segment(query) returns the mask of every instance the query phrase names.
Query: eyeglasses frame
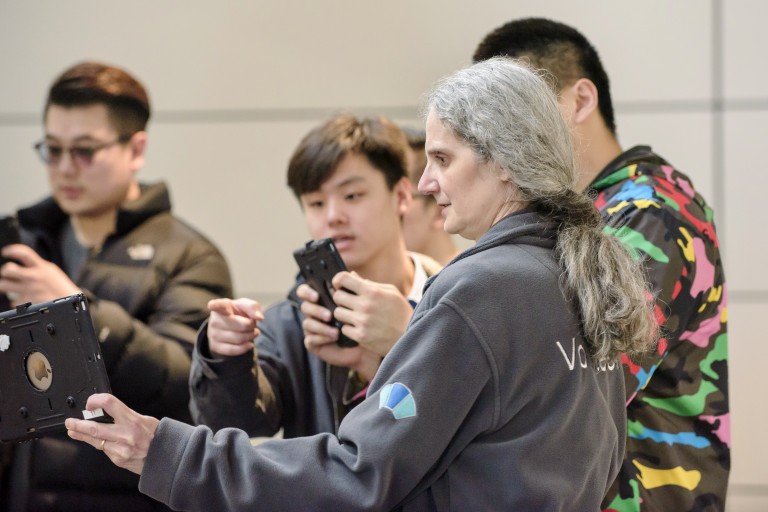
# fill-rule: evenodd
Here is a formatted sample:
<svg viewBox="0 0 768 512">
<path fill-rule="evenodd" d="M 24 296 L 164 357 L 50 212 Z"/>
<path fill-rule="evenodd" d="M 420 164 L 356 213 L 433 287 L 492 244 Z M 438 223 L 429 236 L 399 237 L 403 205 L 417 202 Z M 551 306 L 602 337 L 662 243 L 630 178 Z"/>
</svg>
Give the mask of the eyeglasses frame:
<svg viewBox="0 0 768 512">
<path fill-rule="evenodd" d="M 62 153 L 59 159 L 55 164 L 51 162 L 50 154 L 47 150 L 48 158 L 46 159 L 43 152 L 43 148 L 49 145 L 48 140 L 42 140 L 34 144 L 33 147 L 41 160 L 47 165 L 58 165 L 65 152 L 69 155 L 71 161 L 78 167 L 91 165 L 93 159 L 96 153 L 102 150 L 113 146 L 117 144 L 124 144 L 130 141 L 133 135 L 121 135 L 115 140 L 88 147 L 84 146 L 72 146 L 66 147 L 62 145 L 61 149 Z M 86 157 L 76 155 L 75 151 L 88 151 L 90 154 Z"/>
</svg>

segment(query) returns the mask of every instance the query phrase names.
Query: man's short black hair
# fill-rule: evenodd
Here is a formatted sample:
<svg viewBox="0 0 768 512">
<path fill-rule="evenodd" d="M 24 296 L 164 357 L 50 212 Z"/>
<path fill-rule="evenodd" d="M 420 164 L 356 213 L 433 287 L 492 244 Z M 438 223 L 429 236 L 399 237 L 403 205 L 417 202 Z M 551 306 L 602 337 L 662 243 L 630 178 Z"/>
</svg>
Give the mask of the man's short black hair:
<svg viewBox="0 0 768 512">
<path fill-rule="evenodd" d="M 525 18 L 511 21 L 489 33 L 478 46 L 473 56 L 473 61 L 478 62 L 497 56 L 506 56 L 528 60 L 534 68 L 545 69 L 556 78 L 558 91 L 581 78 L 587 78 L 595 84 L 598 94 L 598 107 L 602 117 L 610 131 L 615 135 L 616 131 L 614 113 L 610 93 L 609 80 L 596 50 L 586 38 L 574 28 L 559 22 L 543 18 Z"/>
</svg>

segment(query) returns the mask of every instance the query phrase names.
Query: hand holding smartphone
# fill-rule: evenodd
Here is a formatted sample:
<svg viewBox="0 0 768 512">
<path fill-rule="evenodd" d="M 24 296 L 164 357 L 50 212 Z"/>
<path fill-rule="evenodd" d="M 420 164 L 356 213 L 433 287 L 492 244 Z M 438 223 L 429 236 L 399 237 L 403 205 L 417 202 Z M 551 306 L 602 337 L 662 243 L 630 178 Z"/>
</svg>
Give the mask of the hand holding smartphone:
<svg viewBox="0 0 768 512">
<path fill-rule="evenodd" d="M 319 294 L 318 303 L 332 312 L 337 308 L 332 296 L 334 291 L 332 283 L 333 278 L 339 271 L 345 271 L 346 267 L 330 237 L 320 240 L 307 242 L 305 246 L 294 251 L 294 257 L 306 282 Z M 339 329 L 339 337 L 336 343 L 341 347 L 353 347 L 359 344 L 341 333 L 342 323 L 334 318 L 329 324 Z"/>
<path fill-rule="evenodd" d="M 21 243 L 21 239 L 19 229 L 18 222 L 15 216 L 7 216 L 0 218 L 0 250 L 7 245 Z M 4 293 L 0 293 L 0 311 L 10 310 L 12 307 L 9 297 Z M 0 266 L 11 260 L 0 256 Z"/>
<path fill-rule="evenodd" d="M 0 248 L 4 247 L 8 245 L 21 243 L 21 239 L 20 235 L 18 222 L 15 216 L 5 216 L 0 219 Z M 0 256 L 0 267 L 9 260 Z"/>
</svg>

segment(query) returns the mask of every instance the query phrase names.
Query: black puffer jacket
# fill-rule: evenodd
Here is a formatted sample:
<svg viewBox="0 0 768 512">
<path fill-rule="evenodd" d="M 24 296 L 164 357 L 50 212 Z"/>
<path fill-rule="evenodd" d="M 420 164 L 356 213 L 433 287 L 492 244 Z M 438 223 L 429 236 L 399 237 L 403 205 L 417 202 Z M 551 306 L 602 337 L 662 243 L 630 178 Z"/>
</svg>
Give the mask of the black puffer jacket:
<svg viewBox="0 0 768 512">
<path fill-rule="evenodd" d="M 227 263 L 217 248 L 196 231 L 172 215 L 169 196 L 165 184 L 142 185 L 140 198 L 124 206 L 118 213 L 116 233 L 108 237 L 101 251 L 90 256 L 78 276 L 70 276 L 89 298 L 94 326 L 99 338 L 113 393 L 130 407 L 144 414 L 190 421 L 188 406 L 189 396 L 187 383 L 196 331 L 207 317 L 207 303 L 211 298 L 232 296 L 232 285 Z M 65 436 L 44 438 L 19 446 L 15 451 L 10 481 L 4 481 L 0 501 L 3 510 L 107 510 L 111 512 L 151 510 L 157 505 L 137 492 L 138 477 L 113 465 L 105 455 L 84 444 L 71 441 Z M 24 240 L 43 257 L 62 266 L 60 234 L 69 217 L 50 198 L 18 212 Z"/>
</svg>

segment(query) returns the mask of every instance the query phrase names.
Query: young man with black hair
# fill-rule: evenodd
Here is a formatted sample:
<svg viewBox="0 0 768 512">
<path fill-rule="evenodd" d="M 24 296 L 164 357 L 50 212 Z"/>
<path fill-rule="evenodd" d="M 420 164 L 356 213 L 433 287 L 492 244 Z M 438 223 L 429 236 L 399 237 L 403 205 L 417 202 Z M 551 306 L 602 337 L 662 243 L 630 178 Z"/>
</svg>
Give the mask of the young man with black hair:
<svg viewBox="0 0 768 512">
<path fill-rule="evenodd" d="M 332 238 L 349 271 L 334 276 L 335 317 L 343 323 L 344 334 L 361 345 L 349 349 L 337 346 L 338 329 L 327 325 L 332 312 L 317 304 L 317 293 L 299 279 L 284 300 L 262 312 L 259 303 L 246 298 L 212 300 L 210 321 L 201 329 L 195 349 L 191 381 L 193 418 L 215 430 L 227 427 L 239 427 L 253 436 L 272 436 L 282 427 L 284 438 L 307 436 L 323 432 L 335 433 L 343 417 L 365 398 L 365 391 L 381 361 L 406 328 L 427 279 L 441 268 L 432 258 L 406 251 L 401 217 L 413 201 L 406 165 L 407 143 L 403 132 L 386 117 L 359 119 L 350 115 L 338 115 L 310 131 L 301 141 L 289 162 L 287 182 L 299 201 L 311 239 Z"/>
<path fill-rule="evenodd" d="M 113 392 L 143 413 L 190 421 L 188 381 L 194 335 L 207 316 L 207 302 L 215 297 L 232 295 L 229 267 L 219 250 L 202 235 L 173 215 L 166 184 L 140 184 L 135 175 L 144 166 L 150 105 L 145 86 L 121 68 L 95 62 L 82 62 L 66 70 L 51 86 L 44 110 L 44 138 L 34 147 L 47 167 L 52 196 L 17 213 L 25 243 L 3 247 L 2 255 L 15 261 L 0 268 L 0 292 L 5 292 L 17 303 L 38 303 L 81 292 L 86 295 Z M 136 475 L 115 468 L 104 455 L 85 449 L 65 436 L 50 436 L 17 447 L 0 495 L 3 510 L 118 511 L 166 510 L 160 504 L 138 493 Z"/>
<path fill-rule="evenodd" d="M 724 510 L 730 463 L 730 423 L 728 399 L 726 283 L 711 209 L 693 187 L 690 179 L 646 146 L 637 146 L 623 152 L 617 138 L 608 77 L 594 47 L 574 28 L 548 19 L 532 18 L 511 21 L 488 34 L 477 48 L 472 59 L 476 62 L 500 55 L 526 60 L 535 68 L 545 69 L 554 77 L 560 105 L 572 132 L 581 174 L 577 189 L 594 192 L 596 205 L 606 221 L 606 230 L 618 236 L 639 258 L 643 258 L 657 303 L 657 313 L 665 334 L 654 356 L 638 362 L 624 358 L 627 395 L 628 433 L 626 455 L 621 472 L 602 505 L 608 510 Z"/>
</svg>

